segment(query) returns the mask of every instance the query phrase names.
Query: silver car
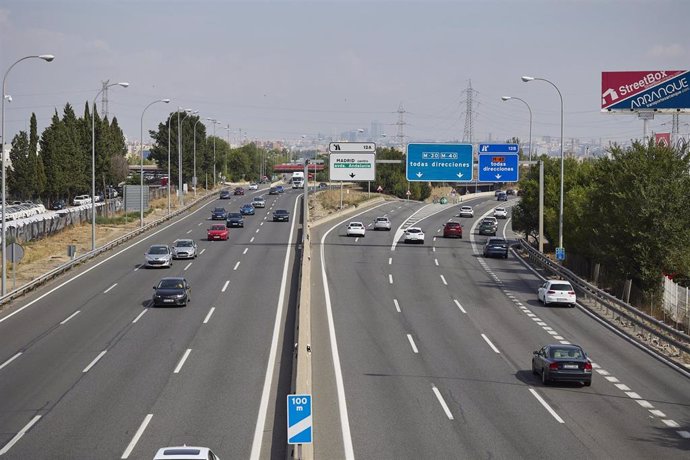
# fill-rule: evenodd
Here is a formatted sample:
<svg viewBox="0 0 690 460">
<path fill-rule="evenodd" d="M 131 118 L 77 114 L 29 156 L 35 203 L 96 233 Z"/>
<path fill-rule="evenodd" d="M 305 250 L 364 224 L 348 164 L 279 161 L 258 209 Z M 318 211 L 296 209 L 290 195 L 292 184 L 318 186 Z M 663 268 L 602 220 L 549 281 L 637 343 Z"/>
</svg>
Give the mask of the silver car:
<svg viewBox="0 0 690 460">
<path fill-rule="evenodd" d="M 197 257 L 197 245 L 195 241 L 191 239 L 178 239 L 173 242 L 172 249 L 172 254 L 174 259 L 192 259 Z"/>
<path fill-rule="evenodd" d="M 173 255 L 172 250 L 169 245 L 157 244 L 150 247 L 145 254 L 145 267 L 172 267 Z"/>
<path fill-rule="evenodd" d="M 374 223 L 374 230 L 385 230 L 390 231 L 391 229 L 391 223 L 388 217 L 377 217 Z"/>
<path fill-rule="evenodd" d="M 262 196 L 257 196 L 259 197 L 254 197 L 252 202 L 251 204 L 256 208 L 265 208 L 266 203 L 264 197 Z"/>
</svg>

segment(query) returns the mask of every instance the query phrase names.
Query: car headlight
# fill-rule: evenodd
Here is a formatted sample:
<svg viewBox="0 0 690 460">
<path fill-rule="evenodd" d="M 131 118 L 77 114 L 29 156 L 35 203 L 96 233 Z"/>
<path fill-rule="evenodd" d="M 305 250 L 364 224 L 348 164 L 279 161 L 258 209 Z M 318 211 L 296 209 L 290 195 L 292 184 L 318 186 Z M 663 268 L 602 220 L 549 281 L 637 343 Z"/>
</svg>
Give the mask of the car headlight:
<svg viewBox="0 0 690 460">
<path fill-rule="evenodd" d="M 175 297 L 179 299 L 184 298 L 185 296 L 185 294 L 177 294 Z"/>
</svg>

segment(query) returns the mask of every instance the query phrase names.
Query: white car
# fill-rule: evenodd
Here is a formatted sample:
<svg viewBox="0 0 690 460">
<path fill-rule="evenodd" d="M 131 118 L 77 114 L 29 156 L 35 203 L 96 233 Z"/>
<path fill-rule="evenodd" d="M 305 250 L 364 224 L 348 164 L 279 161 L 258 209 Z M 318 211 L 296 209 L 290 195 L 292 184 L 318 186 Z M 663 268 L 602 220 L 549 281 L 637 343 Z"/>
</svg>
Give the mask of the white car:
<svg viewBox="0 0 690 460">
<path fill-rule="evenodd" d="M 550 304 L 564 304 L 574 308 L 576 302 L 576 294 L 572 286 L 568 281 L 558 280 L 547 280 L 538 288 L 538 300 L 546 306 Z"/>
<path fill-rule="evenodd" d="M 161 244 L 155 244 L 150 247 L 145 254 L 145 267 L 172 267 L 173 256 L 171 248 L 167 245 Z"/>
<path fill-rule="evenodd" d="M 404 237 L 404 243 L 419 243 L 424 244 L 424 240 L 425 236 L 421 228 L 417 227 L 410 227 L 405 230 Z"/>
<path fill-rule="evenodd" d="M 186 446 L 167 447 L 161 448 L 157 451 L 153 460 L 176 460 L 180 459 L 187 460 L 220 460 L 218 456 L 213 453 L 208 447 L 194 447 L 184 445 Z"/>
<path fill-rule="evenodd" d="M 74 197 L 73 201 L 73 205 L 75 206 L 79 206 L 87 204 L 91 204 L 92 200 L 90 195 L 78 195 Z"/>
<path fill-rule="evenodd" d="M 347 227 L 347 231 L 346 232 L 347 236 L 359 236 L 364 237 L 366 229 L 362 222 L 350 222 Z"/>
<path fill-rule="evenodd" d="M 197 257 L 197 246 L 196 242 L 192 239 L 178 239 L 173 242 L 172 249 L 172 254 L 174 259 L 193 259 Z"/>
<path fill-rule="evenodd" d="M 378 217 L 375 219 L 374 226 L 374 230 L 385 230 L 390 231 L 391 229 L 391 222 L 388 217 L 383 216 L 385 217 Z"/>
<path fill-rule="evenodd" d="M 470 206 L 465 205 L 460 207 L 459 216 L 460 217 L 474 217 L 474 212 L 472 207 Z"/>
<path fill-rule="evenodd" d="M 493 213 L 493 217 L 497 218 L 501 218 L 503 219 L 507 218 L 507 212 L 506 208 L 502 207 L 496 207 Z"/>
<path fill-rule="evenodd" d="M 254 197 L 251 204 L 256 208 L 265 208 L 266 202 L 265 203 L 265 198 L 262 196 L 257 196 L 259 197 Z"/>
<path fill-rule="evenodd" d="M 251 190 L 258 190 L 258 184 L 256 183 L 250 183 L 248 189 Z"/>
</svg>

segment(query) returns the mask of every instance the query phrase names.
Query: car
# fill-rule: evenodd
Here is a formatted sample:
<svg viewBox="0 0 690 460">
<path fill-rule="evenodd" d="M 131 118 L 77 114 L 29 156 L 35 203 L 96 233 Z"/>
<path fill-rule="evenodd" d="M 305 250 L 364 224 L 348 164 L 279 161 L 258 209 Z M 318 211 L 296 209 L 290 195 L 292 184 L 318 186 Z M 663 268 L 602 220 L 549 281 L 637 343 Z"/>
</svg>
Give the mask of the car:
<svg viewBox="0 0 690 460">
<path fill-rule="evenodd" d="M 228 240 L 229 236 L 229 232 L 226 226 L 221 224 L 213 224 L 207 231 L 207 238 L 209 241 L 220 240 Z"/>
<path fill-rule="evenodd" d="M 269 195 L 278 195 L 279 193 L 277 187 L 270 187 L 269 191 Z"/>
<path fill-rule="evenodd" d="M 78 195 L 73 198 L 72 204 L 75 206 L 79 206 L 92 203 L 92 200 L 90 195 Z"/>
<path fill-rule="evenodd" d="M 508 257 L 508 242 L 503 238 L 488 238 L 483 248 L 483 256 L 487 258 L 495 256 L 506 258 Z"/>
<path fill-rule="evenodd" d="M 495 190 L 495 195 L 496 197 L 500 194 L 505 192 L 504 191 L 499 189 L 497 190 Z"/>
<path fill-rule="evenodd" d="M 506 192 L 507 195 L 516 195 L 516 191 L 513 189 L 507 189 Z"/>
<path fill-rule="evenodd" d="M 225 208 L 219 207 L 217 207 L 212 210 L 211 220 L 225 220 L 227 217 L 227 212 Z"/>
<path fill-rule="evenodd" d="M 497 218 L 506 219 L 507 217 L 507 209 L 503 207 L 496 207 L 493 213 L 493 217 Z"/>
<path fill-rule="evenodd" d="M 153 460 L 219 460 L 219 457 L 212 452 L 208 447 L 194 447 L 185 445 L 183 446 L 167 447 L 161 448 L 157 451 Z"/>
<path fill-rule="evenodd" d="M 154 244 L 149 247 L 145 254 L 145 267 L 171 267 L 173 262 L 173 255 L 170 246 L 163 244 Z"/>
<path fill-rule="evenodd" d="M 318 188 L 321 189 L 325 189 L 329 187 L 327 183 L 323 182 L 321 182 L 320 184 L 319 182 Z"/>
<path fill-rule="evenodd" d="M 460 207 L 459 213 L 459 217 L 470 217 L 470 218 L 474 217 L 474 212 L 472 207 L 467 205 L 465 205 Z"/>
<path fill-rule="evenodd" d="M 292 183 L 292 188 L 295 189 L 299 189 L 304 187 L 304 181 L 300 179 L 294 179 Z"/>
<path fill-rule="evenodd" d="M 254 215 L 255 213 L 255 209 L 253 205 L 249 203 L 242 205 L 240 209 L 240 213 L 243 215 Z"/>
<path fill-rule="evenodd" d="M 496 195 L 497 199 L 497 201 L 507 201 L 508 199 L 507 194 L 504 192 L 502 191 Z"/>
<path fill-rule="evenodd" d="M 153 306 L 170 305 L 177 305 L 186 306 L 191 300 L 191 289 L 186 279 L 181 277 L 167 277 L 161 279 L 157 285 L 153 287 L 154 291 L 152 300 L 153 302 Z"/>
<path fill-rule="evenodd" d="M 173 259 L 193 259 L 197 257 L 197 246 L 196 242 L 192 239 L 176 239 L 172 245 L 172 251 Z"/>
<path fill-rule="evenodd" d="M 404 242 L 407 243 L 415 243 L 413 242 L 424 244 L 424 240 L 425 236 L 421 228 L 417 227 L 408 227 L 404 233 Z"/>
<path fill-rule="evenodd" d="M 497 223 L 490 220 L 485 219 L 480 222 L 478 229 L 478 235 L 488 235 L 495 236 L 497 231 Z"/>
<path fill-rule="evenodd" d="M 443 230 L 443 234 L 444 238 L 463 238 L 463 230 L 462 226 L 459 222 L 449 221 L 444 224 Z"/>
<path fill-rule="evenodd" d="M 288 222 L 289 220 L 289 213 L 287 210 L 281 209 L 277 209 L 277 210 L 273 212 L 273 220 L 274 222 L 281 221 Z"/>
<path fill-rule="evenodd" d="M 242 214 L 240 213 L 228 213 L 227 215 L 226 222 L 226 226 L 227 228 L 234 227 L 244 227 L 244 219 Z"/>
<path fill-rule="evenodd" d="M 346 232 L 346 236 L 359 236 L 364 237 L 366 232 L 365 227 L 362 222 L 350 222 L 347 227 Z"/>
<path fill-rule="evenodd" d="M 259 197 L 254 197 L 251 203 L 254 208 L 265 208 L 266 204 L 265 199 L 263 196 L 257 196 Z"/>
<path fill-rule="evenodd" d="M 284 193 L 284 191 L 285 191 L 283 186 L 282 185 L 278 185 L 277 187 L 276 185 L 277 192 L 280 194 Z"/>
<path fill-rule="evenodd" d="M 576 294 L 572 286 L 568 281 L 562 280 L 546 280 L 538 289 L 538 300 L 546 306 L 553 304 L 562 304 L 574 307 L 577 301 Z"/>
<path fill-rule="evenodd" d="M 375 231 L 380 230 L 385 230 L 390 231 L 391 229 L 391 222 L 388 217 L 383 216 L 381 217 L 377 217 L 374 222 L 374 229 Z"/>
<path fill-rule="evenodd" d="M 234 191 L 234 195 L 238 196 L 242 196 L 245 194 L 245 190 L 241 187 L 236 187 Z"/>
<path fill-rule="evenodd" d="M 532 374 L 541 376 L 542 384 L 547 385 L 552 382 L 577 382 L 585 386 L 590 386 L 592 382 L 592 364 L 586 353 L 579 345 L 571 344 L 549 344 L 534 352 L 532 358 Z"/>
<path fill-rule="evenodd" d="M 59 200 L 55 200 L 50 203 L 50 209 L 53 210 L 61 210 L 65 209 L 66 205 L 65 201 L 61 199 L 57 199 Z"/>
<path fill-rule="evenodd" d="M 221 190 L 219 195 L 219 199 L 229 199 L 231 198 L 231 194 L 229 190 Z"/>
<path fill-rule="evenodd" d="M 258 190 L 258 184 L 253 182 L 251 184 L 250 182 L 248 189 L 251 190 Z"/>
</svg>

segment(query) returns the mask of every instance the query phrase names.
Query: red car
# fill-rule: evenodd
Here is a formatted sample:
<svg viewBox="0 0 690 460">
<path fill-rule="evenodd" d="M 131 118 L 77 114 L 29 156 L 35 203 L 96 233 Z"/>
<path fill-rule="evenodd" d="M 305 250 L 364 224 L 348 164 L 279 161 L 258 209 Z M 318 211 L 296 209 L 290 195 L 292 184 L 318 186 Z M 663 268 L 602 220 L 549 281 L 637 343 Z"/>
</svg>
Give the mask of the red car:
<svg viewBox="0 0 690 460">
<path fill-rule="evenodd" d="M 462 233 L 463 233 L 461 224 L 457 222 L 447 222 L 444 226 L 443 234 L 444 238 L 463 238 Z"/>
<path fill-rule="evenodd" d="M 245 193 L 244 189 L 241 187 L 236 187 L 234 191 L 234 195 L 242 195 L 242 197 Z"/>
<path fill-rule="evenodd" d="M 229 234 L 228 230 L 224 224 L 213 224 L 207 231 L 207 238 L 209 241 L 216 240 L 228 240 Z"/>
</svg>

